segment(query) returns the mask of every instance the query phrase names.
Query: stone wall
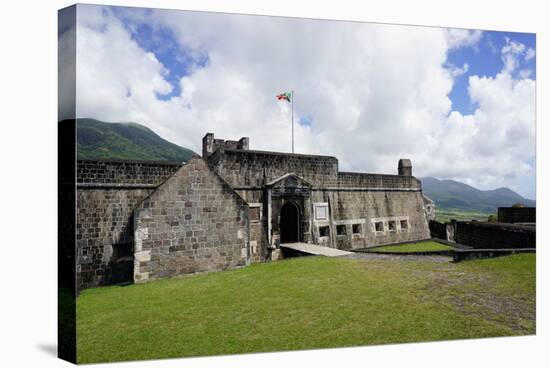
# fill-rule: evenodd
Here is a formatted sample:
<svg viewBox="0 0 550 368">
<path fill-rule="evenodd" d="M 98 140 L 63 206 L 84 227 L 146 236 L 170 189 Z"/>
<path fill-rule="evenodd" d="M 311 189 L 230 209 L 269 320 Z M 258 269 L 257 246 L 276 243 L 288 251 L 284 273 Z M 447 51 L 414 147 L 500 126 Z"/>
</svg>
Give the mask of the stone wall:
<svg viewBox="0 0 550 368">
<path fill-rule="evenodd" d="M 248 264 L 250 260 L 249 247 L 249 208 L 245 201 L 230 188 L 219 176 L 212 172 L 201 158 L 194 157 L 139 205 L 135 215 L 135 251 L 134 282 L 142 282 L 152 279 L 190 273 L 222 270 Z"/>
<path fill-rule="evenodd" d="M 237 189 L 241 187 L 260 187 L 288 173 L 294 173 L 315 186 L 322 187 L 338 185 L 338 160 L 333 157 L 282 153 L 262 151 L 236 150 L 217 150 L 207 159 L 211 168 L 233 187 Z"/>
<path fill-rule="evenodd" d="M 536 207 L 521 207 L 517 208 L 511 207 L 499 207 L 497 217 L 499 222 L 508 223 L 536 223 Z"/>
<path fill-rule="evenodd" d="M 77 191 L 77 234 L 78 266 L 77 264 L 79 290 L 89 287 L 132 280 L 133 257 L 133 214 L 136 207 L 153 189 L 86 189 Z"/>
<path fill-rule="evenodd" d="M 231 149 L 248 150 L 249 146 L 249 137 L 242 137 L 239 141 L 219 139 L 215 139 L 213 133 L 208 133 L 203 137 L 202 146 L 202 158 L 206 159 L 213 153 L 218 150 Z"/>
<path fill-rule="evenodd" d="M 477 222 L 455 222 L 455 242 L 479 249 L 499 249 L 522 248 L 536 248 L 536 230 L 534 226 L 525 226 L 501 223 Z"/>
<path fill-rule="evenodd" d="M 178 163 L 116 160 L 77 160 L 77 189 L 76 193 L 77 205 L 77 283 L 79 291 L 89 287 L 122 282 L 133 281 L 133 214 L 137 205 L 181 166 Z"/>
<path fill-rule="evenodd" d="M 448 240 L 447 231 L 447 226 L 445 223 L 441 223 L 434 220 L 430 220 L 432 221 L 429 221 L 429 226 L 431 234 L 432 237 L 436 237 L 440 239 Z"/>
<path fill-rule="evenodd" d="M 77 182 L 82 185 L 88 184 L 98 186 L 123 186 L 127 187 L 136 186 L 147 186 L 156 187 L 174 173 L 181 165 L 181 163 L 165 161 L 142 161 L 122 160 L 103 159 L 99 160 L 78 160 L 77 165 Z"/>
<path fill-rule="evenodd" d="M 421 192 L 403 191 L 331 191 L 315 190 L 312 194 L 312 234 L 314 242 L 341 249 L 360 249 L 378 245 L 426 239 L 430 238 L 430 233 L 424 210 Z M 327 203 L 329 207 L 329 218 L 325 220 L 318 220 L 315 216 L 315 206 L 321 203 Z M 329 227 L 328 237 L 321 237 L 321 228 L 325 226 Z"/>
<path fill-rule="evenodd" d="M 391 175 L 385 174 L 357 173 L 351 172 L 338 172 L 338 186 L 341 188 L 373 188 L 382 189 L 412 189 L 421 190 L 421 185 L 420 180 L 412 176 Z"/>
<path fill-rule="evenodd" d="M 261 256 L 269 253 L 269 248 L 278 246 L 280 239 L 279 224 L 281 207 L 287 201 L 295 202 L 300 209 L 300 241 L 309 242 L 342 249 L 354 249 L 405 241 L 426 239 L 430 237 L 421 190 L 421 182 L 413 176 L 344 172 L 338 172 L 338 160 L 334 157 L 245 150 L 225 148 L 219 149 L 208 156 L 208 166 L 226 181 L 249 203 L 261 202 L 263 210 L 262 227 L 255 225 L 258 229 L 251 231 L 251 244 L 255 246 L 260 245 Z M 289 197 L 271 199 L 271 217 L 267 218 L 268 206 L 263 187 L 291 172 L 308 183 L 313 187 L 312 198 L 301 199 Z M 314 203 L 329 203 L 331 211 L 329 219 L 318 221 L 313 219 Z M 377 221 L 384 227 L 381 231 L 374 231 Z M 323 236 L 320 231 L 329 226 L 328 236 Z M 337 232 L 345 227 L 345 235 Z M 390 229 L 391 224 L 396 225 Z"/>
</svg>

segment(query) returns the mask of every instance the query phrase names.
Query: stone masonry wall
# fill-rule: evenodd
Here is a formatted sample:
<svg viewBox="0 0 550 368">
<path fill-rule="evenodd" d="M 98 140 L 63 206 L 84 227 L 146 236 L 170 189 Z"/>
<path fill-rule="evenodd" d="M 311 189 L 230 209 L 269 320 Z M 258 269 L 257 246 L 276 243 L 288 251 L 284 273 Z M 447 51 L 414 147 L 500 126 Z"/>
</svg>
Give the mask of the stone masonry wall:
<svg viewBox="0 0 550 368">
<path fill-rule="evenodd" d="M 338 186 L 341 188 L 347 187 L 356 188 L 369 188 L 392 189 L 420 189 L 421 185 L 420 180 L 412 176 L 393 175 L 385 174 L 359 173 L 349 172 L 338 172 Z"/>
<path fill-rule="evenodd" d="M 456 222 L 455 237 L 456 242 L 462 244 L 478 249 L 497 249 L 520 248 L 536 248 L 536 230 L 534 226 L 525 226 L 499 223 L 477 222 Z"/>
<path fill-rule="evenodd" d="M 78 160 L 77 166 L 77 287 L 79 291 L 89 287 L 133 280 L 133 244 L 134 240 L 133 221 L 134 208 L 160 184 L 175 172 L 181 165 L 173 163 L 161 162 L 114 160 Z"/>
<path fill-rule="evenodd" d="M 248 264 L 250 259 L 249 248 L 249 209 L 245 201 L 232 190 L 219 176 L 212 172 L 201 158 L 195 157 L 179 170 L 140 204 L 135 215 L 135 249 L 134 282 L 142 282 L 153 279 L 197 272 L 222 270 Z"/>
<path fill-rule="evenodd" d="M 101 160 L 78 160 L 77 165 L 77 182 L 81 184 L 115 184 L 127 186 L 136 185 L 148 185 L 157 186 L 174 173 L 181 165 L 181 163 L 165 161 L 140 161 L 103 159 Z"/>
<path fill-rule="evenodd" d="M 293 173 L 306 181 L 314 187 L 312 202 L 330 202 L 331 214 L 330 221 L 312 221 L 310 225 L 303 224 L 303 240 L 310 239 L 316 243 L 343 249 L 353 249 L 405 241 L 426 239 L 430 237 L 421 192 L 421 182 L 412 176 L 345 172 L 338 172 L 338 159 L 328 156 L 317 156 L 256 151 L 224 149 L 214 152 L 208 159 L 209 166 L 241 194 L 248 203 L 264 201 L 262 187 L 266 184 L 287 174 Z M 261 228 L 262 232 L 251 231 L 251 241 L 256 245 L 261 245 L 262 254 L 268 250 L 268 226 L 266 221 Z M 272 216 L 275 221 L 270 228 L 277 237 L 277 204 L 274 200 Z M 331 230 L 329 237 L 321 237 L 319 227 L 329 225 Z M 374 231 L 374 222 L 381 221 L 384 226 L 383 231 Z M 337 225 L 347 227 L 346 235 L 337 234 Z M 304 216 L 314 213 L 314 207 L 304 209 Z M 361 234 L 353 233 L 353 224 L 359 225 Z M 387 228 L 390 221 L 394 221 L 397 225 L 395 230 Z M 263 202 L 264 218 L 267 216 L 267 206 Z M 401 220 L 406 221 L 407 228 L 400 228 Z"/>
<path fill-rule="evenodd" d="M 133 212 L 135 208 L 145 197 L 151 193 L 153 189 L 134 189 L 130 190 L 112 189 L 86 189 L 77 191 L 77 273 L 78 289 L 80 290 L 90 287 L 127 281 L 131 281 L 133 262 L 132 258 L 133 240 Z"/>
<path fill-rule="evenodd" d="M 318 203 L 329 203 L 329 219 L 325 221 L 313 220 L 313 237 L 315 242 L 330 241 L 325 245 L 343 249 L 360 249 L 378 245 L 426 239 L 431 238 L 428 223 L 424 213 L 421 191 L 325 191 L 314 191 L 311 202 L 313 207 Z M 329 239 L 319 239 L 321 226 L 330 226 Z M 376 228 L 377 222 L 383 225 L 379 232 Z M 344 234 L 338 234 L 338 226 L 340 226 Z M 391 229 L 390 222 L 395 223 L 395 228 Z M 354 234 L 354 224 L 356 232 Z"/>
<path fill-rule="evenodd" d="M 233 187 L 259 187 L 288 173 L 294 173 L 308 182 L 315 187 L 320 188 L 367 188 L 390 189 L 421 189 L 420 180 L 412 176 L 346 172 L 338 172 L 338 161 L 335 157 L 325 156 L 305 155 L 271 152 L 227 149 L 217 151 L 208 158 L 209 166 Z"/>
<path fill-rule="evenodd" d="M 257 214 L 259 220 L 250 218 L 250 234 L 249 232 L 251 263 L 263 261 L 268 257 L 268 242 L 267 229 L 268 215 L 267 204 L 264 199 L 264 190 L 237 190 L 236 193 L 250 205 L 252 214 Z"/>
<path fill-rule="evenodd" d="M 209 166 L 233 187 L 253 186 L 259 187 L 288 173 L 294 173 L 315 186 L 336 186 L 338 182 L 338 161 L 335 157 L 279 153 L 259 151 L 237 150 L 218 150 L 208 158 Z"/>
<path fill-rule="evenodd" d="M 438 222 L 434 220 L 429 221 L 429 226 L 432 237 L 436 237 L 441 239 L 448 240 L 447 237 L 447 224 Z"/>
</svg>

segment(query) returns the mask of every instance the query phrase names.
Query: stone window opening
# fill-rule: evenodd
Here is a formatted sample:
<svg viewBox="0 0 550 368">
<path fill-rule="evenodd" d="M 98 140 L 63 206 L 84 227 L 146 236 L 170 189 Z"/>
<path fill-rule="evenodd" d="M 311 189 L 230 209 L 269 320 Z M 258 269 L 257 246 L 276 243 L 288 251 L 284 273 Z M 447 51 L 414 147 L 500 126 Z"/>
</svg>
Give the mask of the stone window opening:
<svg viewBox="0 0 550 368">
<path fill-rule="evenodd" d="M 389 231 L 394 231 L 395 233 L 396 229 L 396 221 L 392 220 L 390 221 L 388 221 L 388 227 Z"/>
<path fill-rule="evenodd" d="M 344 236 L 348 233 L 347 232 L 346 225 L 337 225 L 336 227 L 337 235 Z"/>
<path fill-rule="evenodd" d="M 408 220 L 402 220 L 401 219 L 400 224 L 402 230 L 407 230 L 408 228 Z"/>
<path fill-rule="evenodd" d="M 384 230 L 383 222 L 379 221 L 381 222 L 375 222 L 375 231 L 378 232 L 383 232 Z"/>
<path fill-rule="evenodd" d="M 361 228 L 361 224 L 353 224 L 352 227 L 352 233 L 355 235 L 360 235 L 362 233 Z"/>
<path fill-rule="evenodd" d="M 322 226 L 320 227 L 319 228 L 319 233 L 320 237 L 328 237 L 330 234 L 329 226 Z"/>
</svg>

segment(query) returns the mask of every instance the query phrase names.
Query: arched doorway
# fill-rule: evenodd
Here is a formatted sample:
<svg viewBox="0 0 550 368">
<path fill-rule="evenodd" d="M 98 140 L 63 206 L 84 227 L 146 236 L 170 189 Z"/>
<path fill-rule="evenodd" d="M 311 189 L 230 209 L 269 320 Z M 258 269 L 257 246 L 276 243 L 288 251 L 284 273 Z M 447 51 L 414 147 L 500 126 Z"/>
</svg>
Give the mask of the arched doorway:
<svg viewBox="0 0 550 368">
<path fill-rule="evenodd" d="M 291 202 L 287 202 L 281 207 L 280 220 L 280 243 L 292 243 L 300 241 L 300 218 L 299 209 L 297 205 Z"/>
</svg>

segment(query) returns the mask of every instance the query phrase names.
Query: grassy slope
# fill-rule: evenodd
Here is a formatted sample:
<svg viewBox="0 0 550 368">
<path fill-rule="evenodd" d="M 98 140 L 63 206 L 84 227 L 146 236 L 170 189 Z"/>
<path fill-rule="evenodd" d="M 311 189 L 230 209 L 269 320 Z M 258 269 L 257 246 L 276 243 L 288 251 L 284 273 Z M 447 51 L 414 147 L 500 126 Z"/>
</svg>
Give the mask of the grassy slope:
<svg viewBox="0 0 550 368">
<path fill-rule="evenodd" d="M 533 334 L 535 321 L 535 257 L 532 253 L 513 256 L 454 264 L 407 261 L 353 260 L 318 257 L 305 257 L 270 263 L 258 264 L 242 269 L 176 279 L 169 279 L 124 287 L 108 287 L 86 290 L 78 297 L 78 361 L 82 363 L 105 361 L 128 360 L 330 347 L 526 334 Z"/>
<path fill-rule="evenodd" d="M 188 161 L 194 153 L 190 150 L 176 145 L 165 140 L 148 128 L 142 125 L 134 123 L 106 123 L 92 119 L 78 119 L 77 132 L 77 150 L 79 159 L 94 158 L 112 158 L 138 160 L 164 160 L 182 162 Z"/>
<path fill-rule="evenodd" d="M 404 253 L 411 252 L 437 251 L 446 250 L 452 250 L 452 247 L 433 241 L 424 241 L 426 242 L 413 243 L 397 245 L 392 245 L 374 248 L 372 251 L 377 252 L 400 252 Z"/>
</svg>

